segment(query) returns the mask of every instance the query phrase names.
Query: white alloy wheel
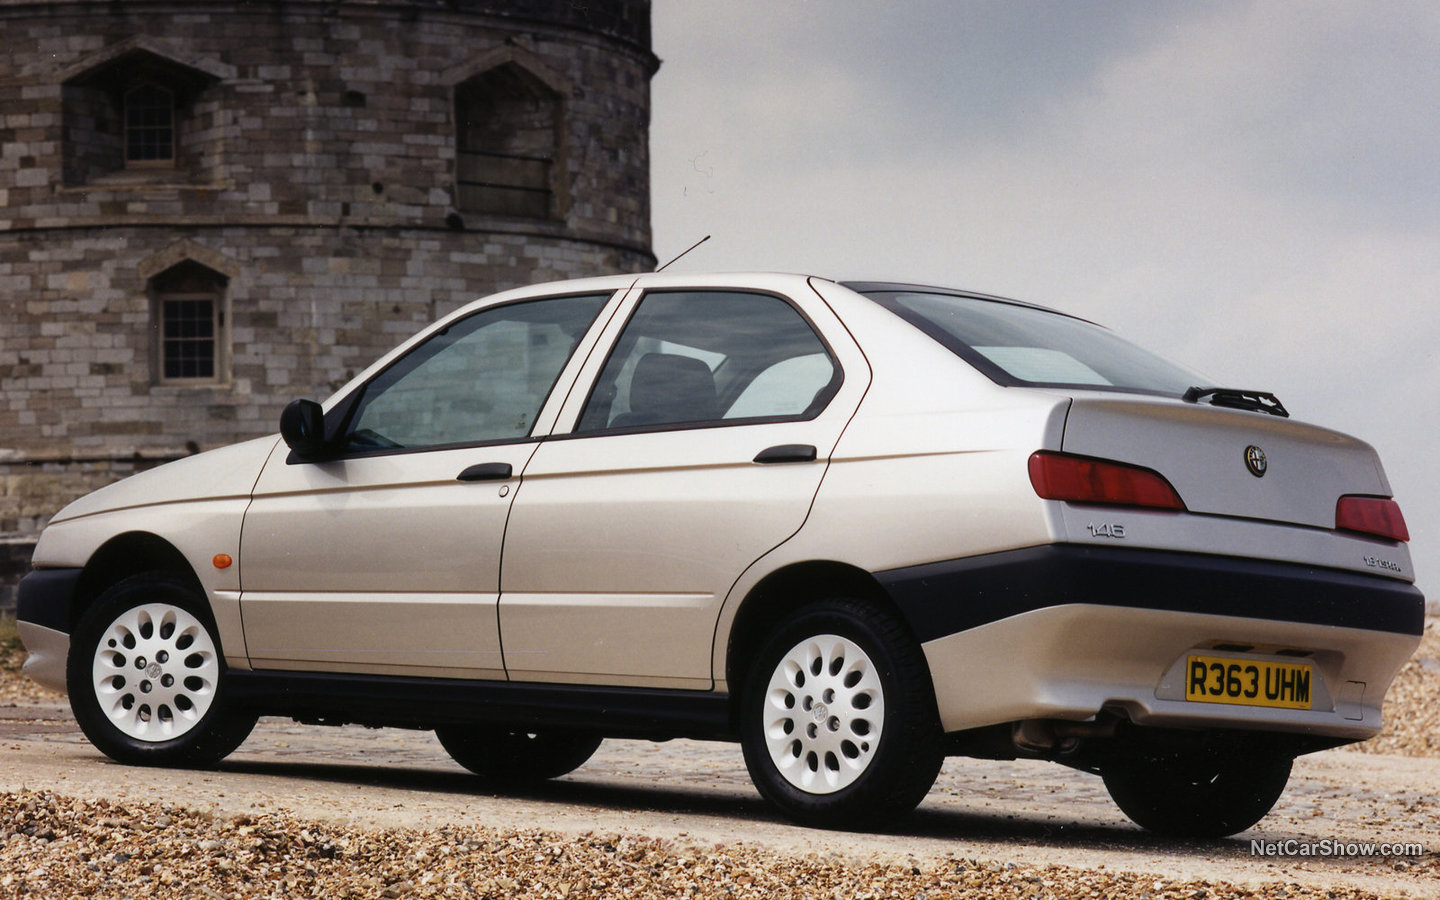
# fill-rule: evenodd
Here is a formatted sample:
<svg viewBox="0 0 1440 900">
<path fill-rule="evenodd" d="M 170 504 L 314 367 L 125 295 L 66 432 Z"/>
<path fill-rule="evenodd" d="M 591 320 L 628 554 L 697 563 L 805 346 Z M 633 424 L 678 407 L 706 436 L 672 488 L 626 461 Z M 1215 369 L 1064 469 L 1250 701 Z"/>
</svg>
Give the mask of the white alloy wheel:
<svg viewBox="0 0 1440 900">
<path fill-rule="evenodd" d="M 101 712 L 125 735 L 143 742 L 165 742 L 188 733 L 204 716 L 214 701 L 222 667 L 213 640 L 201 621 L 181 607 L 165 603 L 147 603 L 124 611 L 105 629 L 96 645 L 92 668 L 92 687 Z"/>
<path fill-rule="evenodd" d="M 839 635 L 821 634 L 803 640 L 782 656 L 773 672 L 765 694 L 762 726 L 770 757 L 783 778 L 794 787 L 811 794 L 830 794 L 846 788 L 864 774 L 878 749 L 885 716 L 883 687 L 874 663 L 859 645 Z"/>
</svg>

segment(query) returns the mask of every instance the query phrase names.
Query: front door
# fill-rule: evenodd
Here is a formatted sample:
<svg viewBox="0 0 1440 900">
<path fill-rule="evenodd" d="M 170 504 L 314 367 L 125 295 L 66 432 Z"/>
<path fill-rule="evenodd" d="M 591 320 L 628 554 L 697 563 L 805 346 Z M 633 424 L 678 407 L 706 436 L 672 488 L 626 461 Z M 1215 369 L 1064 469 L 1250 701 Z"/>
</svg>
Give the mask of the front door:
<svg viewBox="0 0 1440 900">
<path fill-rule="evenodd" d="M 451 324 L 417 345 L 327 414 L 345 417 L 332 458 L 322 462 L 293 461 L 282 444 L 264 467 L 245 519 L 241 542 L 242 615 L 248 656 L 257 668 L 494 678 L 504 678 L 496 613 L 503 535 L 520 477 L 537 446 L 531 432 L 557 381 L 609 296 L 589 295 L 534 300 L 488 308 Z"/>
</svg>

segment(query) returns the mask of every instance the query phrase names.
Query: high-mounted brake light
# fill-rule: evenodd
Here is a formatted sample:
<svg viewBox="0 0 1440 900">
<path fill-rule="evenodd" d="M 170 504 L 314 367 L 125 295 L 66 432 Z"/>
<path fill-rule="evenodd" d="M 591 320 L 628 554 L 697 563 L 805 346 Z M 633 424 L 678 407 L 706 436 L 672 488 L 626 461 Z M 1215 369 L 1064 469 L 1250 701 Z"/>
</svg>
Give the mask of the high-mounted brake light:
<svg viewBox="0 0 1440 900">
<path fill-rule="evenodd" d="M 1185 506 L 1178 494 L 1165 478 L 1153 470 L 1121 463 L 1044 451 L 1031 454 L 1028 465 L 1030 479 L 1037 494 L 1044 499 L 1090 504 L 1114 505 L 1175 510 L 1184 510 Z"/>
<path fill-rule="evenodd" d="M 1398 503 L 1392 498 L 1358 495 L 1346 495 L 1339 498 L 1336 508 L 1336 529 L 1361 533 L 1403 543 L 1409 541 L 1409 533 Z"/>
</svg>

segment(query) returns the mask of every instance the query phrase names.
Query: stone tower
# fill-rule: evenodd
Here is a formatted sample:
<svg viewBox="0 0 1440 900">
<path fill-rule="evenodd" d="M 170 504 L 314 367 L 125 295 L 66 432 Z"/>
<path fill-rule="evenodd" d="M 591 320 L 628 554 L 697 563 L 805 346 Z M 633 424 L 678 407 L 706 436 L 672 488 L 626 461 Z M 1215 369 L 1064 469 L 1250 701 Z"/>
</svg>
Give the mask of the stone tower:
<svg viewBox="0 0 1440 900">
<path fill-rule="evenodd" d="M 493 290 L 544 280 L 651 269 L 648 153 L 649 83 L 659 64 L 650 49 L 649 0 L 4 0 L 0 0 L 0 418 L 0 567 L 24 568 L 35 533 L 63 502 L 131 472 L 194 451 L 274 431 L 281 407 L 295 397 L 321 397 L 435 316 Z"/>
</svg>

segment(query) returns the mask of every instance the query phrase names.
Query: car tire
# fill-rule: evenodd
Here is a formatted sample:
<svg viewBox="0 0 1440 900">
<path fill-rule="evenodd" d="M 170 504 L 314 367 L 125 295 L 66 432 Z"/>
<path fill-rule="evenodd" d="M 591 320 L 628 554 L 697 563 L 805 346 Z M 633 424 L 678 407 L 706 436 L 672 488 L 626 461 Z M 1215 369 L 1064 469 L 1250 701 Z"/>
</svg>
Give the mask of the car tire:
<svg viewBox="0 0 1440 900">
<path fill-rule="evenodd" d="M 527 732 L 484 726 L 454 726 L 435 729 L 442 746 L 456 762 L 473 773 L 489 780 L 506 781 L 540 781 L 565 775 L 583 765 L 601 745 L 602 738 L 592 734 L 563 731 Z"/>
<path fill-rule="evenodd" d="M 740 731 L 746 764 L 757 790 L 791 819 L 816 827 L 873 829 L 887 825 L 912 811 L 933 785 L 943 761 L 943 745 L 929 669 L 916 641 L 895 617 L 860 600 L 837 598 L 807 606 L 785 619 L 760 649 L 742 692 Z"/>
<path fill-rule="evenodd" d="M 1101 770 L 1105 785 L 1114 802 L 1132 821 L 1150 831 L 1179 837 L 1214 838 L 1229 836 L 1251 827 L 1269 812 L 1286 788 L 1292 765 L 1292 756 L 1258 742 L 1244 740 L 1228 741 L 1212 739 L 1194 746 L 1140 746 L 1118 753 Z"/>
<path fill-rule="evenodd" d="M 106 589 L 82 616 L 72 635 L 67 665 L 67 688 L 73 712 L 81 729 L 93 745 L 114 760 L 127 764 L 202 768 L 213 765 L 239 747 L 254 727 L 256 716 L 234 709 L 226 697 L 226 668 L 218 634 L 203 595 L 191 584 L 168 573 L 152 572 L 129 577 Z"/>
</svg>

